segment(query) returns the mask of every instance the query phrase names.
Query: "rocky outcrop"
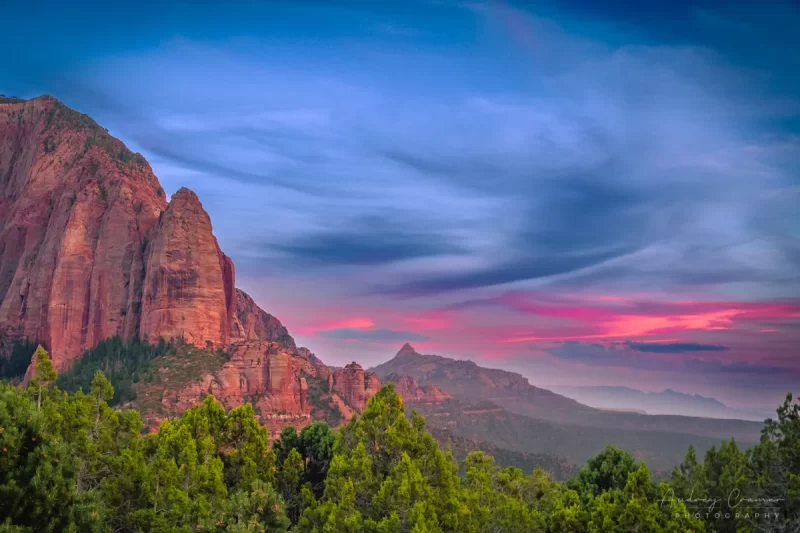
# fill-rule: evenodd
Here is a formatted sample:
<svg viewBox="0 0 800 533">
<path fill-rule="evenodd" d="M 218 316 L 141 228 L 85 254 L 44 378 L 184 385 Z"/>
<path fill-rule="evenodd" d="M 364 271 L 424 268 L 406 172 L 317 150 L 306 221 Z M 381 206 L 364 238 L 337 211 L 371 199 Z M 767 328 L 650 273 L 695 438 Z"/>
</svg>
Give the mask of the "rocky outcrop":
<svg viewBox="0 0 800 533">
<path fill-rule="evenodd" d="M 236 342 L 256 339 L 274 341 L 279 343 L 291 350 L 295 350 L 296 346 L 294 340 L 278 319 L 261 309 L 250 296 L 240 289 L 236 289 L 236 304 L 235 313 L 232 318 L 231 327 L 231 341 Z"/>
<path fill-rule="evenodd" d="M 138 333 L 139 317 L 134 311 L 139 307 L 143 277 L 142 256 L 146 236 L 167 204 L 163 191 L 144 158 L 132 152 L 87 116 L 73 111 L 50 96 L 26 101 L 13 100 L 0 103 L 0 295 L 0 336 L 5 345 L 22 337 L 42 342 L 49 350 L 57 367 L 63 368 L 86 348 L 114 334 L 134 335 Z"/>
<path fill-rule="evenodd" d="M 284 426 L 290 425 L 300 429 L 316 418 L 323 418 L 334 424 L 345 421 L 365 407 L 368 399 L 380 389 L 380 382 L 375 374 L 367 373 L 357 364 L 348 365 L 345 369 L 330 369 L 305 348 L 292 350 L 274 341 L 251 340 L 233 344 L 230 348 L 230 358 L 216 370 L 178 388 L 160 385 L 158 390 L 151 390 L 144 384 L 139 392 L 144 398 L 159 393 L 162 407 L 168 414 L 178 414 L 202 401 L 206 395 L 212 394 L 228 408 L 236 407 L 248 402 L 252 404 L 258 417 L 268 427 L 271 438 L 276 438 Z M 311 393 L 310 385 L 312 381 L 317 384 L 327 384 L 328 388 Z M 153 413 L 145 412 L 145 419 L 152 420 Z"/>
<path fill-rule="evenodd" d="M 250 402 L 260 419 L 268 425 L 272 438 L 276 437 L 285 425 L 292 425 L 300 429 L 312 421 L 312 410 L 308 397 L 308 378 L 316 376 L 316 368 L 312 362 L 297 353 L 271 341 L 252 340 L 234 344 L 230 348 L 230 358 L 218 370 L 207 373 L 200 378 L 176 390 L 170 387 L 159 386 L 158 390 L 149 390 L 145 384 L 142 395 L 161 394 L 161 406 L 168 414 L 178 414 L 202 401 L 205 396 L 212 394 L 227 408 L 233 408 Z M 146 419 L 152 418 L 152 413 L 145 412 Z"/>
<path fill-rule="evenodd" d="M 149 235 L 144 260 L 145 275 L 141 308 L 140 335 L 153 339 L 179 337 L 196 346 L 203 346 L 210 342 L 214 346 L 225 346 L 229 345 L 231 321 L 235 320 L 236 299 L 233 263 L 221 251 L 213 234 L 210 218 L 196 195 L 185 187 L 172 196 L 170 203 Z"/>
<path fill-rule="evenodd" d="M 277 347 L 274 343 L 266 341 L 254 341 L 241 343 L 233 346 L 231 352 L 231 358 L 217 374 L 211 390 L 215 395 L 237 403 L 254 400 L 254 405 L 259 407 L 263 412 L 275 412 L 287 414 L 311 414 L 306 394 L 308 387 L 305 376 L 315 375 L 314 367 L 308 361 L 285 349 Z"/>
<path fill-rule="evenodd" d="M 394 382 L 397 391 L 403 398 L 405 402 L 420 403 L 437 403 L 452 398 L 450 394 L 444 391 L 436 385 L 430 385 L 420 386 L 411 376 L 388 376 L 386 381 Z"/>
<path fill-rule="evenodd" d="M 381 386 L 380 378 L 373 373 L 366 373 L 358 363 L 353 362 L 340 369 L 335 369 L 331 374 L 329 378 L 330 391 L 342 397 L 345 401 L 358 410 L 363 410 L 366 406 L 368 401 L 373 395 L 377 393 Z"/>
</svg>

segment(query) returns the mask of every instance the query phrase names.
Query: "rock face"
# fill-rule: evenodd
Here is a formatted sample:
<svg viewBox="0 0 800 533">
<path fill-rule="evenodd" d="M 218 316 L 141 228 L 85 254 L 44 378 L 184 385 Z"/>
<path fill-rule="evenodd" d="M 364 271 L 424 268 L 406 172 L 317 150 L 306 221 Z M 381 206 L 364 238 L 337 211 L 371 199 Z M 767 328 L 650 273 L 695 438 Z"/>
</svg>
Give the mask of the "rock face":
<svg viewBox="0 0 800 533">
<path fill-rule="evenodd" d="M 436 385 L 430 385 L 420 386 L 411 376 L 388 376 L 387 380 L 395 383 L 397 392 L 401 395 L 406 402 L 423 403 L 437 403 L 452 398 L 450 394 L 444 391 Z"/>
<path fill-rule="evenodd" d="M 50 96 L 26 101 L 16 100 L 0 101 L 0 284 L 0 339 L 5 345 L 21 337 L 42 342 L 50 351 L 57 367 L 63 368 L 86 348 L 105 338 L 118 334 L 130 336 L 138 333 L 140 317 L 137 313 L 144 276 L 142 256 L 145 239 L 166 205 L 163 191 L 144 158 L 131 152 L 88 117 L 69 109 Z"/>
<path fill-rule="evenodd" d="M 150 233 L 144 260 L 145 274 L 141 307 L 140 335 L 153 339 L 183 336 L 191 344 L 202 346 L 209 342 L 216 347 L 229 345 L 231 322 L 236 318 L 236 298 L 233 262 L 221 252 L 213 233 L 210 219 L 196 195 L 185 187 L 172 196 L 171 201 Z"/>
<path fill-rule="evenodd" d="M 190 344 L 226 347 L 231 341 L 272 340 L 294 350 L 294 341 L 278 320 L 260 309 L 246 293 L 235 289 L 234 263 L 219 249 L 209 218 L 196 195 L 187 189 L 178 190 L 167 205 L 165 194 L 147 162 L 87 116 L 72 110 L 50 96 L 30 100 L 0 99 L 0 305 L 0 349 L 5 352 L 12 342 L 24 338 L 42 343 L 50 352 L 57 369 L 63 370 L 86 349 L 114 335 L 155 339 L 183 336 Z"/>
<path fill-rule="evenodd" d="M 358 363 L 352 362 L 344 367 L 344 369 L 337 369 L 332 372 L 329 379 L 330 391 L 340 396 L 348 403 L 359 410 L 363 410 L 366 406 L 368 401 L 373 395 L 377 393 L 381 386 L 381 382 L 377 375 L 370 373 L 366 373 Z"/>
<path fill-rule="evenodd" d="M 365 407 L 367 401 L 380 387 L 380 382 L 374 374 L 365 373 L 358 365 L 332 371 L 305 348 L 295 349 L 291 346 L 272 341 L 248 340 L 230 345 L 231 358 L 216 371 L 207 374 L 179 390 L 163 389 L 154 392 L 161 395 L 161 405 L 169 414 L 177 414 L 201 402 L 206 395 L 212 394 L 229 409 L 250 402 L 261 421 L 267 425 L 271 438 L 277 438 L 284 426 L 290 425 L 300 429 L 317 417 L 325 418 L 335 425 L 347 419 Z M 311 393 L 309 383 L 313 381 L 327 385 L 326 390 L 317 390 L 315 395 Z M 325 417 L 326 412 L 336 409 L 334 418 Z M 357 383 L 359 393 L 355 394 L 353 388 Z M 145 413 L 147 419 L 151 413 Z"/>
<path fill-rule="evenodd" d="M 253 400 L 255 405 L 263 412 L 272 412 L 297 415 L 310 415 L 310 409 L 306 395 L 308 388 L 305 376 L 316 375 L 311 363 L 286 348 L 267 341 L 251 341 L 234 345 L 231 349 L 231 358 L 216 375 L 211 388 L 212 393 L 238 405 Z"/>
<path fill-rule="evenodd" d="M 273 341 L 278 342 L 291 349 L 296 349 L 294 340 L 278 319 L 262 310 L 249 295 L 240 289 L 236 289 L 236 307 L 231 326 L 231 341 L 234 342 L 257 339 Z M 314 355 L 309 353 L 310 357 Z"/>
<path fill-rule="evenodd" d="M 312 421 L 311 410 L 307 395 L 308 387 L 306 376 L 315 376 L 315 368 L 313 364 L 286 347 L 269 341 L 246 341 L 231 346 L 231 358 L 215 373 L 205 375 L 199 380 L 178 391 L 159 391 L 162 395 L 161 405 L 169 412 L 177 414 L 201 402 L 206 395 L 212 394 L 228 409 L 250 402 L 261 420 L 267 424 L 273 438 L 277 437 L 284 426 L 289 424 L 300 429 Z"/>
</svg>

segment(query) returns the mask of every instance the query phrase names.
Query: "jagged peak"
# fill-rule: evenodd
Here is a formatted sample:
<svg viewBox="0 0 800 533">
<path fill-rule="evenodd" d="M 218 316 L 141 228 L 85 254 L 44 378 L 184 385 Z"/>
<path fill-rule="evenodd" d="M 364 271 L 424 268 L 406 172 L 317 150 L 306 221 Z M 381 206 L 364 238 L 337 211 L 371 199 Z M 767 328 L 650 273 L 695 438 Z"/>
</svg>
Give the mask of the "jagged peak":
<svg viewBox="0 0 800 533">
<path fill-rule="evenodd" d="M 405 343 L 395 356 L 396 358 L 408 356 L 412 355 L 416 355 L 418 353 L 409 343 Z"/>
</svg>

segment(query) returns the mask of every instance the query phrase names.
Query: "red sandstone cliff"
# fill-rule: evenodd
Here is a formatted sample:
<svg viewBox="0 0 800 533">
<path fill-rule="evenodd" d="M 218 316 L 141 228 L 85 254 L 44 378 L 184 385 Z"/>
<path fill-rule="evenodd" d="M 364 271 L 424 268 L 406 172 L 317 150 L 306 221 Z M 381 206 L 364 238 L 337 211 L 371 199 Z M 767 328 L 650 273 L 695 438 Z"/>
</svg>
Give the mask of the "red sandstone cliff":
<svg viewBox="0 0 800 533">
<path fill-rule="evenodd" d="M 155 396 L 160 398 L 161 414 L 179 414 L 188 408 L 201 402 L 206 395 L 212 394 L 229 409 L 249 402 L 253 405 L 259 419 L 268 426 L 271 438 L 276 438 L 287 424 L 300 429 L 315 419 L 324 419 L 334 426 L 343 422 L 365 408 L 368 401 L 380 388 L 381 383 L 376 375 L 365 371 L 356 363 L 333 369 L 325 365 L 306 348 L 295 349 L 279 342 L 250 340 L 236 343 L 230 346 L 230 359 L 197 379 L 179 386 L 171 381 L 154 387 L 141 383 L 139 394 L 145 397 Z M 451 397 L 434 385 L 420 386 L 410 376 L 391 379 L 396 382 L 397 390 L 406 401 L 420 403 L 438 403 Z M 154 426 L 163 417 L 145 409 L 143 415 Z M 167 366 L 180 367 L 180 361 L 173 361 Z"/>
<path fill-rule="evenodd" d="M 213 234 L 210 219 L 196 195 L 185 187 L 172 196 L 170 203 L 149 235 L 144 261 L 145 276 L 141 309 L 140 335 L 154 339 L 160 337 L 168 338 L 183 336 L 191 345 L 204 346 L 208 342 L 215 346 L 227 346 L 230 340 L 230 323 L 235 319 L 236 299 L 233 263 L 221 251 Z"/>
<path fill-rule="evenodd" d="M 233 342 L 256 339 L 274 341 L 278 342 L 291 349 L 295 349 L 295 344 L 293 339 L 278 319 L 262 310 L 249 295 L 240 289 L 236 289 L 236 306 L 231 325 L 231 341 Z M 313 358 L 313 354 L 307 353 Z"/>
<path fill-rule="evenodd" d="M 166 205 L 163 191 L 148 164 L 139 154 L 134 154 L 88 117 L 69 109 L 50 96 L 26 101 L 0 101 L 0 284 L 0 336 L 5 343 L 20 337 L 38 340 L 47 346 L 59 368 L 63 368 L 86 348 L 105 338 L 118 334 L 129 336 L 138 334 L 139 318 L 135 311 L 139 305 L 143 278 L 142 259 L 145 238 Z"/>
<path fill-rule="evenodd" d="M 381 388 L 381 382 L 377 375 L 369 372 L 365 372 L 361 366 L 356 362 L 352 362 L 341 369 L 335 369 L 331 374 L 329 381 L 330 391 L 337 394 L 341 397 L 349 404 L 359 410 L 364 410 L 368 401 Z"/>
<path fill-rule="evenodd" d="M 286 424 L 300 428 L 312 421 L 312 407 L 309 402 L 307 378 L 316 376 L 316 369 L 312 362 L 301 356 L 295 351 L 275 342 L 252 340 L 235 344 L 230 347 L 230 359 L 217 370 L 204 375 L 199 379 L 177 390 L 170 387 L 160 387 L 152 393 L 161 395 L 161 405 L 169 414 L 178 414 L 202 401 L 207 394 L 212 394 L 229 409 L 250 402 L 261 420 L 267 424 L 274 439 Z M 145 416 L 150 418 L 153 414 L 145 412 Z"/>
<path fill-rule="evenodd" d="M 59 369 L 64 369 L 86 349 L 111 336 L 185 337 L 188 343 L 226 347 L 232 340 L 277 340 L 294 351 L 294 341 L 278 320 L 260 309 L 246 293 L 235 289 L 234 265 L 221 251 L 213 234 L 210 219 L 196 195 L 187 189 L 178 190 L 167 205 L 165 194 L 147 162 L 87 116 L 72 110 L 50 96 L 30 100 L 0 99 L 0 308 L 0 349 L 23 337 L 45 344 Z"/>
</svg>

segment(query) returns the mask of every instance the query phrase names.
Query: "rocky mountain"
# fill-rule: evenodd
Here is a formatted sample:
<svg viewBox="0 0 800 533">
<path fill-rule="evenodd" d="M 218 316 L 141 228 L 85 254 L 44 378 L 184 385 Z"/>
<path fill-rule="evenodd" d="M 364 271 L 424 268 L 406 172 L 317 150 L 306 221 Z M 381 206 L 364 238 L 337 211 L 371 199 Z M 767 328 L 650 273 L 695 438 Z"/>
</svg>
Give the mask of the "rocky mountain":
<svg viewBox="0 0 800 533">
<path fill-rule="evenodd" d="M 12 100 L 0 104 L 0 295 L 0 335 L 5 346 L 21 337 L 39 340 L 48 346 L 58 367 L 63 368 L 86 348 L 117 333 L 128 336 L 149 332 L 142 329 L 142 300 L 145 275 L 144 259 L 148 254 L 148 237 L 167 205 L 164 193 L 146 161 L 139 154 L 134 154 L 88 117 L 70 109 L 51 97 L 42 97 L 28 101 Z"/>
<path fill-rule="evenodd" d="M 452 359 L 435 355 L 419 354 L 410 344 L 405 344 L 392 359 L 371 369 L 382 378 L 394 375 L 412 377 L 421 385 L 435 385 L 457 398 L 472 400 L 498 400 L 502 399 L 523 400 L 529 404 L 530 413 L 546 417 L 559 418 L 563 415 L 580 413 L 590 417 L 599 411 L 545 389 L 538 388 L 530 384 L 528 379 L 517 373 L 481 367 L 472 361 Z"/>
<path fill-rule="evenodd" d="M 142 287 L 139 334 L 153 338 L 184 337 L 189 343 L 202 346 L 209 342 L 214 346 L 225 346 L 229 344 L 232 323 L 237 320 L 237 311 L 234 268 L 230 259 L 222 253 L 213 234 L 210 219 L 196 195 L 185 187 L 173 195 L 166 209 L 161 213 L 158 221 L 148 233 L 143 259 L 144 280 Z"/>
<path fill-rule="evenodd" d="M 288 331 L 277 318 L 262 310 L 249 295 L 237 287 L 235 296 L 236 306 L 235 315 L 231 324 L 231 341 L 236 342 L 257 339 L 277 342 L 290 349 L 296 349 L 294 339 L 289 335 Z M 307 357 L 315 357 L 309 352 L 305 348 Z"/>
<path fill-rule="evenodd" d="M 169 390 L 177 409 L 188 406 L 202 394 L 213 392 L 233 405 L 255 397 L 262 411 L 309 415 L 302 373 L 330 380 L 330 393 L 341 394 L 343 405 L 361 410 L 380 385 L 379 380 L 356 365 L 330 371 L 307 350 L 299 350 L 279 320 L 260 309 L 248 295 L 235 287 L 234 263 L 219 248 L 210 219 L 195 193 L 183 187 L 169 201 L 147 162 L 87 116 L 70 109 L 49 95 L 30 100 L 4 99 L 0 104 L 0 344 L 5 352 L 18 340 L 39 341 L 47 347 L 58 369 L 64 370 L 87 349 L 110 337 L 159 339 L 182 338 L 191 346 L 224 349 L 231 358 L 212 375 L 204 376 L 184 390 Z"/>
<path fill-rule="evenodd" d="M 422 387 L 436 386 L 452 397 L 431 407 L 420 403 L 413 406 L 427 416 L 429 424 L 446 429 L 461 437 L 489 442 L 508 450 L 557 453 L 578 464 L 607 444 L 617 444 L 660 468 L 669 468 L 677 457 L 673 450 L 683 450 L 690 442 L 698 449 L 706 449 L 719 440 L 734 437 L 739 443 L 752 444 L 758 442 L 761 424 L 742 420 L 731 420 L 663 415 L 646 415 L 630 412 L 614 412 L 593 408 L 550 391 L 533 386 L 526 378 L 517 373 L 482 367 L 471 361 L 461 361 L 435 355 L 421 354 L 407 343 L 392 359 L 371 369 L 383 379 L 393 376 L 410 376 Z"/>
<path fill-rule="evenodd" d="M 87 116 L 72 110 L 50 96 L 25 101 L 16 99 L 0 102 L 0 320 L 0 345 L 6 347 L 22 337 L 46 344 L 58 369 L 64 369 L 85 350 L 110 336 L 164 338 L 182 336 L 197 345 L 227 346 L 232 338 L 274 338 L 276 333 L 267 316 L 243 293 L 235 289 L 234 265 L 221 251 L 212 231 L 211 221 L 194 192 L 182 188 L 167 202 L 164 192 L 147 162 Z"/>
</svg>

